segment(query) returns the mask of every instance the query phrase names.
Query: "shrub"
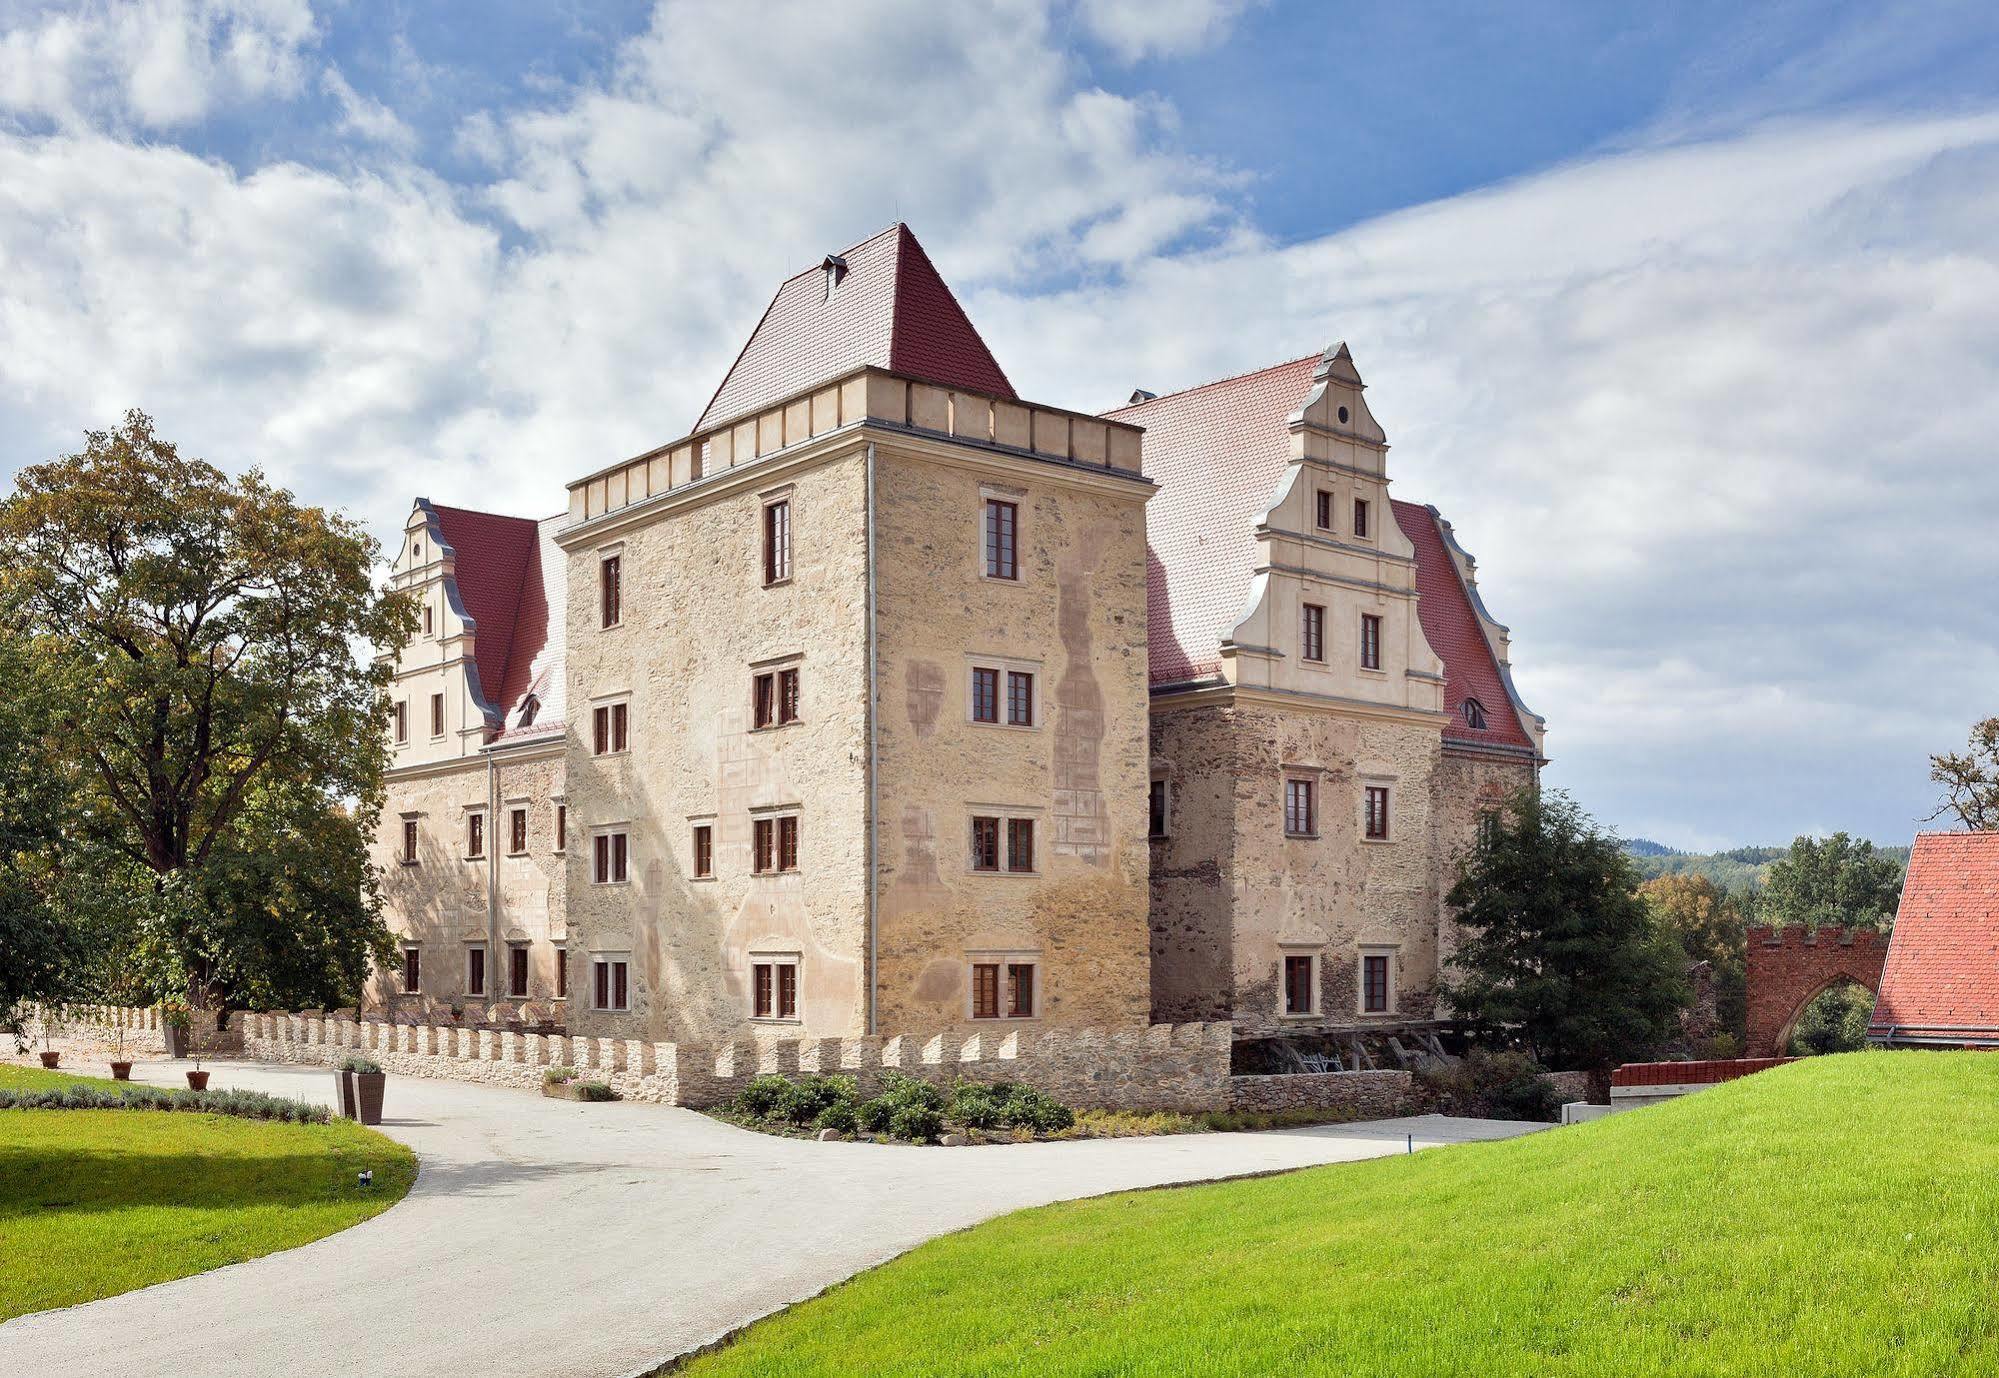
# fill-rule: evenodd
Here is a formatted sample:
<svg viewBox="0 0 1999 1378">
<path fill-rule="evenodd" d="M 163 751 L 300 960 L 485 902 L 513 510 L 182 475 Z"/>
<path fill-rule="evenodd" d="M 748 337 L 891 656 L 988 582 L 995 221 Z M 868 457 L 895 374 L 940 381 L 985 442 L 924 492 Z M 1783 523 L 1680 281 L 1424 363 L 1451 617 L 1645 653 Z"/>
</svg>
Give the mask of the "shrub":
<svg viewBox="0 0 1999 1378">
<path fill-rule="evenodd" d="M 947 1117 L 954 1122 L 971 1128 L 988 1129 L 1000 1127 L 1005 1121 L 1006 1103 L 1005 1098 L 1006 1084 L 991 1085 L 961 1081 L 953 1088 L 947 1109 Z"/>
<path fill-rule="evenodd" d="M 790 1084 L 771 1111 L 772 1116 L 800 1126 L 813 1125 L 823 1111 L 837 1104 L 853 1104 L 858 1098 L 858 1087 L 854 1078 L 845 1074 L 824 1077 L 812 1076 Z"/>
<path fill-rule="evenodd" d="M 780 1074 L 763 1074 L 751 1079 L 736 1098 L 735 1106 L 740 1112 L 758 1119 L 770 1118 L 779 1105 L 789 1098 L 793 1088 L 789 1080 Z"/>
<path fill-rule="evenodd" d="M 341 1062 L 339 1070 L 347 1073 L 362 1074 L 380 1074 L 383 1070 L 381 1066 L 373 1060 L 356 1055 L 350 1055 Z"/>
<path fill-rule="evenodd" d="M 890 1123 L 897 1109 L 896 1104 L 884 1096 L 862 1102 L 855 1107 L 855 1123 L 859 1131 L 871 1134 L 882 1134 L 890 1131 Z"/>
<path fill-rule="evenodd" d="M 581 1081 L 574 1086 L 573 1093 L 576 1100 L 588 1102 L 608 1102 L 618 1099 L 614 1090 L 606 1083 L 595 1081 Z"/>
<path fill-rule="evenodd" d="M 945 1102 L 944 1094 L 931 1083 L 910 1077 L 891 1068 L 884 1073 L 882 1084 L 882 1096 L 903 1105 L 920 1105 L 941 1111 Z"/>
<path fill-rule="evenodd" d="M 944 1122 L 942 1112 L 935 1106 L 912 1100 L 894 1108 L 889 1123 L 889 1131 L 894 1137 L 913 1143 L 929 1143 L 934 1141 L 942 1131 Z"/>
<path fill-rule="evenodd" d="M 1476 1049 L 1456 1062 L 1433 1060 L 1426 1063 L 1415 1073 L 1419 1083 L 1447 1113 L 1486 1118 L 1552 1122 L 1560 1116 L 1560 1095 L 1546 1078 L 1544 1069 L 1524 1054 L 1512 1051 L 1494 1052 Z"/>
<path fill-rule="evenodd" d="M 1067 1106 L 1032 1087 L 1016 1085 L 1010 1089 L 1003 1106 L 1003 1123 L 1012 1127 L 1043 1133 L 1054 1133 L 1070 1128 L 1075 1122 L 1074 1113 Z"/>
<path fill-rule="evenodd" d="M 813 1121 L 813 1127 L 819 1130 L 832 1130 L 845 1134 L 855 1133 L 858 1127 L 858 1103 L 852 1099 L 833 1102 L 821 1110 Z"/>
<path fill-rule="evenodd" d="M 326 1107 L 245 1090 L 188 1091 L 149 1087 L 133 1087 L 114 1091 L 79 1085 L 43 1089 L 0 1089 L 0 1108 L 70 1110 L 117 1109 L 220 1114 L 242 1118 L 285 1121 L 295 1123 L 326 1123 L 331 1115 Z"/>
<path fill-rule="evenodd" d="M 1866 1047 L 1866 1035 L 1874 1004 L 1873 994 L 1857 984 L 1843 983 L 1822 992 L 1811 1001 L 1799 1017 L 1786 1051 L 1796 1057 L 1855 1051 Z"/>
<path fill-rule="evenodd" d="M 555 1086 L 564 1084 L 575 1079 L 576 1074 L 573 1069 L 563 1066 L 551 1066 L 545 1070 L 543 1080 L 545 1086 Z"/>
</svg>

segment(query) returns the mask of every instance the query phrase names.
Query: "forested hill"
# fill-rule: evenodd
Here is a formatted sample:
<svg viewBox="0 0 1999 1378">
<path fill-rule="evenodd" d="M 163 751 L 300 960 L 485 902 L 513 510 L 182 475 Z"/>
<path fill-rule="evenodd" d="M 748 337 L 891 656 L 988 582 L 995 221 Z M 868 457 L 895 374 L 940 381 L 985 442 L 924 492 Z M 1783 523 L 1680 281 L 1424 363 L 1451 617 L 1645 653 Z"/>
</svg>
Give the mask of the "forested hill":
<svg viewBox="0 0 1999 1378">
<path fill-rule="evenodd" d="M 1752 846 L 1702 854 L 1674 851 L 1648 839 L 1635 839 L 1624 844 L 1642 878 L 1649 879 L 1663 875 L 1688 874 L 1704 875 L 1722 889 L 1737 892 L 1754 891 L 1761 888 L 1770 862 L 1785 855 L 1789 847 Z M 1876 854 L 1894 859 L 1906 868 L 1909 847 L 1876 847 Z"/>
</svg>

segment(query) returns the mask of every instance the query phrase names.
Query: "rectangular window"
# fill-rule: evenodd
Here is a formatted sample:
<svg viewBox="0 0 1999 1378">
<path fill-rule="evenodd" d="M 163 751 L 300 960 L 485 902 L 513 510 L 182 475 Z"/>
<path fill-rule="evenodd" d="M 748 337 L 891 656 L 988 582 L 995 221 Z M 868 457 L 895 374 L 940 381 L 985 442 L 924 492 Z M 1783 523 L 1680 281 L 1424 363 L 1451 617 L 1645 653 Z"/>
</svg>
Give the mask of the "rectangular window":
<svg viewBox="0 0 1999 1378">
<path fill-rule="evenodd" d="M 987 667 L 973 667 L 971 686 L 971 709 L 973 722 L 998 723 L 999 670 Z"/>
<path fill-rule="evenodd" d="M 1329 491 L 1321 490 L 1316 492 L 1316 501 L 1315 524 L 1320 530 L 1331 530 L 1333 526 L 1333 508 L 1334 494 Z"/>
<path fill-rule="evenodd" d="M 566 850 L 566 803 L 559 802 L 554 805 L 554 851 L 561 852 Z"/>
<path fill-rule="evenodd" d="M 1028 963 L 1009 963 L 1008 968 L 1008 1018 L 1030 1018 L 1034 1015 L 1035 979 L 1035 966 Z"/>
<path fill-rule="evenodd" d="M 1028 672 L 1007 671 L 1008 723 L 1015 726 L 1032 726 L 1034 719 L 1033 705 L 1034 693 L 1034 675 Z"/>
<path fill-rule="evenodd" d="M 1389 956 L 1369 954 L 1362 957 L 1363 987 L 1363 1011 L 1367 1013 L 1386 1013 L 1389 1009 Z"/>
<path fill-rule="evenodd" d="M 625 883 L 628 873 L 628 835 L 623 832 L 597 834 L 593 840 L 593 881 L 598 884 Z"/>
<path fill-rule="evenodd" d="M 1356 498 L 1353 505 L 1353 536 L 1366 539 L 1369 535 L 1370 513 L 1370 504 L 1367 500 Z"/>
<path fill-rule="evenodd" d="M 1480 846 L 1490 847 L 1498 840 L 1500 821 L 1498 813 L 1493 810 L 1483 810 L 1479 815 L 1477 823 L 1477 837 Z"/>
<path fill-rule="evenodd" d="M 418 843 L 419 839 L 418 820 L 405 818 L 402 822 L 402 860 L 408 864 L 418 863 Z"/>
<path fill-rule="evenodd" d="M 1018 579 L 1017 548 L 1017 504 L 988 498 L 985 505 L 984 549 L 986 577 L 1013 580 Z"/>
<path fill-rule="evenodd" d="M 795 667 L 777 672 L 777 699 L 778 721 L 780 725 L 797 722 L 800 716 L 799 705 L 799 672 Z"/>
<path fill-rule="evenodd" d="M 1320 662 L 1324 660 L 1324 634 L 1325 608 L 1321 605 L 1307 603 L 1302 605 L 1302 657 L 1308 661 Z"/>
<path fill-rule="evenodd" d="M 1361 621 L 1360 662 L 1363 668 L 1380 669 L 1380 641 L 1381 617 L 1373 614 L 1363 614 Z"/>
<path fill-rule="evenodd" d="M 988 816 L 974 816 L 971 820 L 970 859 L 972 869 L 976 871 L 997 872 L 1000 868 L 1000 818 Z"/>
<path fill-rule="evenodd" d="M 508 949 L 508 994 L 510 998 L 525 999 L 529 992 L 529 949 L 524 944 L 511 944 Z"/>
<path fill-rule="evenodd" d="M 425 636 L 434 635 L 434 610 L 430 605 L 426 604 L 423 609 L 423 632 Z"/>
<path fill-rule="evenodd" d="M 516 855 L 526 854 L 528 847 L 528 813 L 526 808 L 520 807 L 509 810 L 509 849 L 511 854 Z"/>
<path fill-rule="evenodd" d="M 433 738 L 442 737 L 445 731 L 444 695 L 440 693 L 431 695 L 431 734 Z"/>
<path fill-rule="evenodd" d="M 972 966 L 972 1017 L 976 1019 L 997 1019 L 1000 1013 L 999 998 L 999 965 L 995 963 L 977 963 Z"/>
<path fill-rule="evenodd" d="M 709 878 L 713 876 L 712 824 L 700 824 L 693 827 L 692 849 L 693 875 L 698 878 Z"/>
<path fill-rule="evenodd" d="M 1168 789 L 1166 780 L 1154 780 L 1150 782 L 1148 801 L 1148 836 L 1154 838 L 1165 838 L 1168 834 Z"/>
<path fill-rule="evenodd" d="M 567 998 L 567 952 L 565 946 L 556 946 L 555 951 L 555 998 L 562 999 Z"/>
<path fill-rule="evenodd" d="M 1389 836 L 1389 789 L 1384 786 L 1366 786 L 1365 791 L 1365 836 L 1371 840 L 1386 840 Z"/>
<path fill-rule="evenodd" d="M 1007 820 L 1008 870 L 1012 872 L 1032 872 L 1034 868 L 1034 823 L 1033 819 L 1013 818 Z"/>
<path fill-rule="evenodd" d="M 593 1007 L 600 1010 L 621 1011 L 629 1009 L 628 963 L 623 957 L 597 957 L 592 964 Z"/>
<path fill-rule="evenodd" d="M 406 946 L 403 950 L 402 984 L 404 993 L 415 994 L 421 992 L 421 950 L 414 946 Z"/>
<path fill-rule="evenodd" d="M 796 871 L 799 867 L 798 849 L 799 839 L 799 818 L 793 814 L 777 818 L 777 866 L 780 871 Z"/>
<path fill-rule="evenodd" d="M 397 744 L 406 744 L 408 740 L 408 701 L 397 701 L 394 707 L 393 721 L 394 725 L 394 739 Z"/>
<path fill-rule="evenodd" d="M 783 582 L 791 577 L 792 557 L 790 505 L 787 498 L 766 503 L 763 509 L 763 579 L 766 586 Z"/>
<path fill-rule="evenodd" d="M 622 561 L 620 555 L 611 555 L 603 558 L 600 563 L 600 625 L 606 629 L 620 624 L 622 609 Z"/>
<path fill-rule="evenodd" d="M 1310 836 L 1316 834 L 1315 781 L 1293 778 L 1285 780 L 1285 809 L 1284 826 L 1286 834 L 1294 836 Z"/>
<path fill-rule="evenodd" d="M 774 869 L 775 853 L 775 819 L 761 818 L 753 821 L 753 873 L 760 874 L 768 873 Z"/>
<path fill-rule="evenodd" d="M 795 961 L 764 960 L 752 962 L 753 1018 L 790 1020 L 797 1018 L 797 965 Z"/>
<path fill-rule="evenodd" d="M 799 671 L 794 668 L 758 674 L 753 677 L 753 726 L 760 729 L 799 721 Z"/>
<path fill-rule="evenodd" d="M 486 951 L 484 945 L 471 945 L 467 949 L 466 993 L 474 997 L 483 997 L 486 992 L 486 973 L 485 969 Z"/>
<path fill-rule="evenodd" d="M 1314 1009 L 1314 976 L 1315 958 L 1310 955 L 1285 955 L 1284 960 L 1284 984 L 1285 1014 L 1290 1015 L 1311 1015 Z"/>
<path fill-rule="evenodd" d="M 622 753 L 628 749 L 628 706 L 625 702 L 598 706 L 593 713 L 593 748 L 596 755 Z"/>
<path fill-rule="evenodd" d="M 482 858 L 485 853 L 485 832 L 484 827 L 485 817 L 482 812 L 473 812 L 467 814 L 467 857 L 475 859 Z"/>
</svg>

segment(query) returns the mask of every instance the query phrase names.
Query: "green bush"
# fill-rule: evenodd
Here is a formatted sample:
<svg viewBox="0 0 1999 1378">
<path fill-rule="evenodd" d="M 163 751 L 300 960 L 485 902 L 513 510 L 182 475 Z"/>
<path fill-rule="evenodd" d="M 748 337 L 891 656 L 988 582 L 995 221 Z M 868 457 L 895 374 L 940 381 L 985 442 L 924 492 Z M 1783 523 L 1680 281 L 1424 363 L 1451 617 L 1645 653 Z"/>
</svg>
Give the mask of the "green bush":
<svg viewBox="0 0 1999 1378">
<path fill-rule="evenodd" d="M 946 1118 L 971 1129 L 1016 1129 L 1042 1133 L 1054 1133 L 1070 1128 L 1075 1122 L 1074 1114 L 1068 1107 L 1032 1087 L 1017 1083 L 1001 1082 L 986 1084 L 960 1081 L 954 1088 L 946 1111 Z"/>
<path fill-rule="evenodd" d="M 855 1119 L 857 1130 L 871 1135 L 888 1133 L 897 1105 L 886 1097 L 878 1097 L 858 1104 L 855 1108 Z"/>
<path fill-rule="evenodd" d="M 1812 1000 L 1799 1017 L 1786 1051 L 1793 1055 L 1806 1056 L 1857 1051 L 1866 1046 L 1866 1034 L 1872 1015 L 1875 997 L 1863 987 L 1852 983 L 1842 983 L 1822 992 Z"/>
<path fill-rule="evenodd" d="M 565 1066 L 552 1066 L 544 1070 L 543 1083 L 547 1086 L 556 1086 L 564 1084 L 575 1079 L 576 1075 L 574 1070 Z"/>
<path fill-rule="evenodd" d="M 800 1126 L 813 1125 L 822 1112 L 837 1104 L 853 1104 L 858 1098 L 858 1087 L 854 1078 L 845 1074 L 824 1077 L 810 1076 L 792 1084 L 773 1108 L 770 1116 Z"/>
<path fill-rule="evenodd" d="M 574 1098 L 579 1101 L 592 1102 L 608 1102 L 618 1099 L 614 1090 L 606 1083 L 595 1081 L 577 1082 L 573 1090 Z"/>
<path fill-rule="evenodd" d="M 0 1089 L 0 1109 L 120 1109 L 221 1114 L 240 1118 L 302 1123 L 326 1123 L 331 1115 L 326 1107 L 245 1090 L 192 1091 L 136 1086 L 117 1091 L 104 1090 L 79 1084 L 51 1089 Z"/>
<path fill-rule="evenodd" d="M 889 1131 L 894 1137 L 913 1143 L 933 1143 L 943 1129 L 944 1119 L 940 1110 L 934 1106 L 911 1101 L 896 1106 L 889 1121 Z"/>
<path fill-rule="evenodd" d="M 821 1110 L 813 1121 L 813 1127 L 819 1130 L 832 1130 L 845 1134 L 855 1133 L 858 1127 L 858 1103 L 852 1099 L 833 1102 Z"/>
<path fill-rule="evenodd" d="M 793 1089 L 789 1078 L 776 1074 L 762 1074 L 751 1079 L 735 1099 L 735 1108 L 742 1113 L 758 1119 L 770 1118 L 779 1105 L 788 1099 Z"/>
<path fill-rule="evenodd" d="M 379 1064 L 368 1058 L 356 1055 L 349 1055 L 340 1063 L 339 1068 L 342 1072 L 358 1074 L 380 1074 L 383 1070 Z"/>
<path fill-rule="evenodd" d="M 1006 1084 L 992 1085 L 960 1081 L 952 1091 L 947 1110 L 947 1117 L 952 1121 L 970 1128 L 989 1129 L 1001 1127 L 1006 1118 Z"/>
<path fill-rule="evenodd" d="M 1017 1084 L 1011 1088 L 1004 1106 L 1005 1123 L 1015 1128 L 1031 1130 L 1040 1133 L 1054 1133 L 1070 1128 L 1075 1122 L 1074 1113 L 1069 1107 L 1032 1087 Z"/>
<path fill-rule="evenodd" d="M 1416 1073 L 1417 1080 L 1446 1113 L 1483 1118 L 1552 1122 L 1560 1117 L 1561 1096 L 1545 1076 L 1545 1069 L 1521 1052 L 1474 1049 L 1460 1061 L 1428 1061 Z"/>
<path fill-rule="evenodd" d="M 891 1069 L 884 1072 L 881 1096 L 902 1105 L 919 1105 L 942 1111 L 946 1100 L 941 1090 L 929 1082 L 910 1077 L 898 1071 Z"/>
</svg>

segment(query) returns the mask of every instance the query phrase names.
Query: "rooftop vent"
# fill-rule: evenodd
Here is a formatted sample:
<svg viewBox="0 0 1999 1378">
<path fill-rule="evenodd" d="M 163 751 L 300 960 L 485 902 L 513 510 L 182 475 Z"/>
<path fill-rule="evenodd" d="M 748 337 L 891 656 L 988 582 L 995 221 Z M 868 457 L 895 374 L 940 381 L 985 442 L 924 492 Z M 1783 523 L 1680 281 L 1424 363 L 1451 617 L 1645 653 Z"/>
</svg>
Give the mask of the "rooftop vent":
<svg viewBox="0 0 1999 1378">
<path fill-rule="evenodd" d="M 822 268 L 824 287 L 824 300 L 831 300 L 848 271 L 848 264 L 844 257 L 836 254 L 827 254 L 822 263 Z"/>
<path fill-rule="evenodd" d="M 1156 399 L 1158 394 L 1141 388 L 1132 391 L 1127 405 L 1133 405 Z"/>
</svg>

